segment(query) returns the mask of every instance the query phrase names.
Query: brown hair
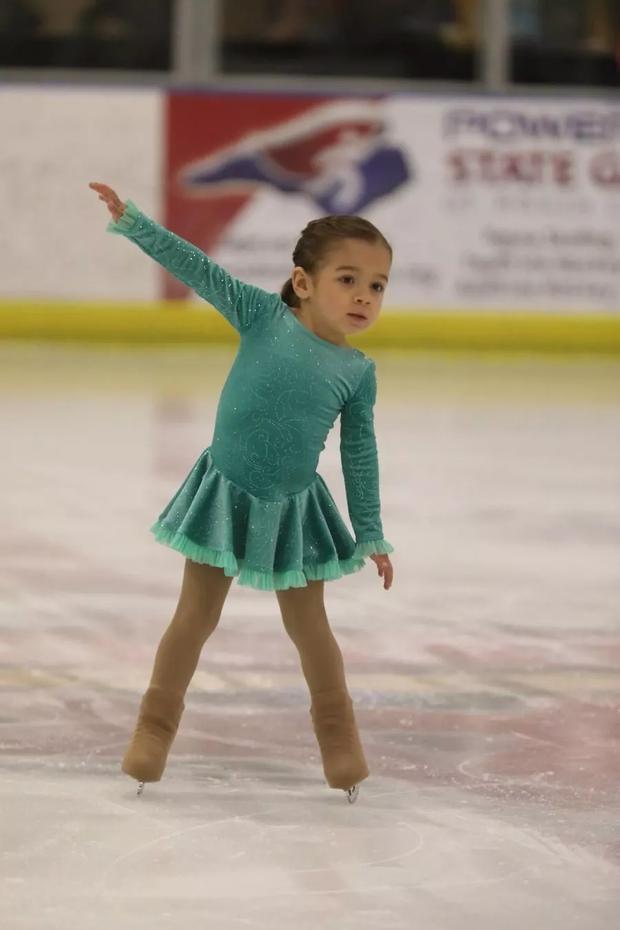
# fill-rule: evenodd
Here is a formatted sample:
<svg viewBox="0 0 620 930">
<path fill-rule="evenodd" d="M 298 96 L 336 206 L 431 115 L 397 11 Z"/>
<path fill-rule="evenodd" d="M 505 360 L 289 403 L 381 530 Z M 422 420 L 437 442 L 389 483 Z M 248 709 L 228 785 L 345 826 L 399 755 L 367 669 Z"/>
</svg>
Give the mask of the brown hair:
<svg viewBox="0 0 620 930">
<path fill-rule="evenodd" d="M 331 247 L 338 242 L 347 239 L 358 239 L 383 245 L 392 257 L 391 246 L 379 230 L 370 222 L 362 217 L 353 215 L 330 215 L 309 222 L 302 232 L 293 252 L 292 258 L 295 266 L 301 267 L 310 274 L 315 273 Z M 290 277 L 282 287 L 280 297 L 290 307 L 300 307 L 300 301 L 293 288 L 292 281 Z"/>
</svg>

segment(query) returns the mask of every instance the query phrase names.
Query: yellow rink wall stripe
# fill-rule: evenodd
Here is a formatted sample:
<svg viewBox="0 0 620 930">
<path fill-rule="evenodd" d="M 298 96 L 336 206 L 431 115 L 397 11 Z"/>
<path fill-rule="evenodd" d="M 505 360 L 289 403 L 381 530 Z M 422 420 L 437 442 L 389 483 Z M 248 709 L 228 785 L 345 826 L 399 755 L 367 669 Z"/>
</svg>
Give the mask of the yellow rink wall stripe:
<svg viewBox="0 0 620 930">
<path fill-rule="evenodd" d="M 583 314 L 497 311 L 469 312 L 458 310 L 451 312 L 401 308 L 382 310 L 380 318 L 368 334 L 350 339 L 351 343 L 363 349 L 377 347 L 404 349 L 520 349 L 561 352 L 620 353 L 620 314 Z M 132 302 L 89 301 L 85 302 L 14 300 L 0 300 L 0 339 L 137 343 L 235 343 L 239 336 L 222 316 L 207 305 L 189 305 L 184 301 Z"/>
</svg>

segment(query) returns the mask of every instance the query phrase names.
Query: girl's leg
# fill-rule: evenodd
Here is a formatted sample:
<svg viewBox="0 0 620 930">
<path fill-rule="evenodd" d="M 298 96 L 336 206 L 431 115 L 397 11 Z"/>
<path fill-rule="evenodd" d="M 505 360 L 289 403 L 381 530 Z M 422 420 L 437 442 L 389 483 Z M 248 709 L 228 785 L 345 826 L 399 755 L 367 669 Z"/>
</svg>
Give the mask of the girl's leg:
<svg viewBox="0 0 620 930">
<path fill-rule="evenodd" d="M 311 717 L 321 752 L 324 770 L 329 785 L 334 788 L 349 788 L 363 780 L 369 773 L 357 729 L 352 703 L 347 686 L 342 654 L 329 625 L 324 603 L 324 581 L 309 581 L 307 587 L 286 589 L 276 593 L 285 628 L 299 653 L 303 673 L 311 695 Z"/>
<path fill-rule="evenodd" d="M 195 670 L 204 643 L 217 626 L 232 578 L 225 576 L 222 569 L 186 560 L 181 592 L 175 613 L 159 644 L 148 688 L 142 698 L 139 715 L 135 730 L 122 762 L 122 770 L 142 782 L 159 780 L 163 773 L 168 753 L 177 730 L 184 707 L 184 696 Z"/>
<path fill-rule="evenodd" d="M 158 687 L 183 695 L 188 687 L 197 665 L 203 645 L 216 628 L 233 578 L 225 576 L 223 570 L 206 564 L 199 564 L 186 559 L 182 586 L 177 606 L 172 619 L 160 642 L 156 654 L 149 687 Z"/>
<path fill-rule="evenodd" d="M 303 673 L 311 694 L 334 689 L 346 689 L 345 671 L 341 651 L 329 625 L 324 603 L 324 581 L 309 581 L 307 588 L 292 588 L 276 591 L 280 610 L 286 631 L 298 650 Z"/>
</svg>

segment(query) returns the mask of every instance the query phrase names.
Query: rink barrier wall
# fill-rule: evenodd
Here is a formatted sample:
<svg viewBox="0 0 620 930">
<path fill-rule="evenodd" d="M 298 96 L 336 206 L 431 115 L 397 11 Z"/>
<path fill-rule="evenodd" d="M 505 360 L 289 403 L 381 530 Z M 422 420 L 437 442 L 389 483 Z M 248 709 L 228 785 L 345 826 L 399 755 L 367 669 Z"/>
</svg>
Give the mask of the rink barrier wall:
<svg viewBox="0 0 620 930">
<path fill-rule="evenodd" d="M 481 312 L 386 309 L 368 334 L 351 339 L 351 344 L 363 348 L 409 349 L 522 350 L 553 352 L 586 352 L 620 354 L 620 316 L 613 314 L 570 314 L 533 312 Z M 76 342 L 105 342 L 126 344 L 237 343 L 237 333 L 220 314 L 194 306 L 188 306 L 186 301 L 138 302 L 89 301 L 81 302 L 20 300 L 0 300 L 0 339 Z"/>
</svg>

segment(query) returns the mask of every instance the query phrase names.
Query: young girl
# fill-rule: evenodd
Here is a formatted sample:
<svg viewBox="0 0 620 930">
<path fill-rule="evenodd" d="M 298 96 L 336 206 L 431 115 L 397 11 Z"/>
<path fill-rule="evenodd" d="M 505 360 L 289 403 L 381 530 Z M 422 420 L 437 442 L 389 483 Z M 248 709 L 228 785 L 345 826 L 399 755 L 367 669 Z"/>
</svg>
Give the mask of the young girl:
<svg viewBox="0 0 620 930">
<path fill-rule="evenodd" d="M 130 199 L 124 204 L 109 186 L 91 182 L 113 217 L 106 230 L 124 235 L 221 312 L 240 334 L 239 350 L 220 396 L 213 437 L 152 528 L 156 539 L 185 555 L 184 575 L 177 609 L 158 647 L 149 685 L 142 699 L 136 729 L 122 761 L 122 770 L 139 782 L 138 795 L 146 782 L 159 781 L 184 708 L 184 698 L 205 642 L 216 627 L 232 580 L 260 590 L 275 590 L 284 624 L 298 651 L 311 698 L 310 713 L 328 785 L 345 790 L 352 803 L 368 771 L 345 678 L 342 655 L 328 622 L 324 604 L 324 582 L 360 570 L 367 555 L 374 561 L 387 591 L 392 584 L 391 545 L 383 536 L 380 509 L 378 458 L 373 423 L 376 383 L 374 360 L 346 343 L 345 336 L 369 328 L 378 317 L 393 255 L 389 244 L 371 223 L 356 216 L 330 216 L 308 223 L 293 253 L 293 272 L 279 295 L 240 282 L 191 244 L 142 214 Z M 326 485 L 316 468 L 325 440 L 339 413 L 341 417 L 340 447 L 348 509 L 355 536 L 354 542 Z"/>
</svg>

